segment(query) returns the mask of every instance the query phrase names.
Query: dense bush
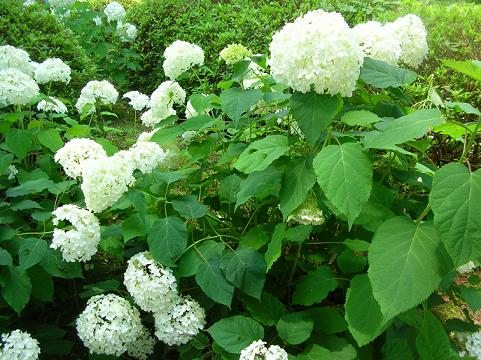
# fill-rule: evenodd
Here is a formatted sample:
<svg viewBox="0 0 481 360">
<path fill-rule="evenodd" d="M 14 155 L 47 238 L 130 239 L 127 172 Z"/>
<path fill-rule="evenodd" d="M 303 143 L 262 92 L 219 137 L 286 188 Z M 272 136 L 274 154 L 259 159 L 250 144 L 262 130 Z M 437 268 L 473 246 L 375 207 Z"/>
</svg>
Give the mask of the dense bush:
<svg viewBox="0 0 481 360">
<path fill-rule="evenodd" d="M 194 0 L 145 0 L 131 5 L 129 14 L 130 21 L 138 26 L 139 34 L 136 44 L 137 50 L 144 55 L 142 76 L 138 78 L 137 85 L 147 92 L 152 90 L 165 78 L 162 69 L 162 55 L 166 47 L 178 39 L 198 44 L 206 51 L 206 65 L 212 70 L 205 72 L 211 82 L 215 82 L 224 69 L 218 59 L 219 52 L 230 43 L 240 43 L 251 49 L 255 53 L 265 53 L 273 33 L 286 23 L 309 10 L 321 8 L 328 10 L 340 11 L 349 23 L 359 23 L 383 11 L 388 6 L 388 2 L 381 0 L 360 1 L 352 0 L 348 1 L 330 0 L 299 1 L 236 0 L 230 1 Z"/>
<path fill-rule="evenodd" d="M 62 23 L 60 23 L 56 17 L 47 12 L 43 6 L 31 6 L 25 9 L 21 5 L 22 2 L 17 0 L 2 0 L 0 8 L 0 45 L 8 44 L 14 46 L 24 49 L 28 52 L 33 60 L 40 62 L 51 57 L 57 57 L 63 59 L 66 63 L 70 65 L 73 71 L 70 89 L 72 93 L 77 93 L 89 79 L 93 77 L 97 69 L 95 63 L 88 57 L 87 53 L 79 44 L 76 38 L 70 30 L 66 29 Z"/>
</svg>

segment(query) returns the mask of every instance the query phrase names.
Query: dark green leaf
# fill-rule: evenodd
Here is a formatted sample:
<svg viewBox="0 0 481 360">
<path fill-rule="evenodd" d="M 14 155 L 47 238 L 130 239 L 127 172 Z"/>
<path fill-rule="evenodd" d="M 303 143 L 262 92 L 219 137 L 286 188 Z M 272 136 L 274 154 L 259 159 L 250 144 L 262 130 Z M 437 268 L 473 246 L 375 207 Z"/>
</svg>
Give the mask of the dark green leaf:
<svg viewBox="0 0 481 360">
<path fill-rule="evenodd" d="M 53 129 L 48 129 L 38 133 L 37 137 L 40 143 L 49 149 L 53 152 L 55 152 L 64 146 L 64 142 L 62 140 L 58 131 Z"/>
<path fill-rule="evenodd" d="M 220 268 L 220 259 L 217 257 L 210 257 L 207 261 L 202 263 L 199 267 L 195 277 L 197 283 L 208 297 L 219 303 L 230 307 L 232 301 L 234 290 L 234 286 L 226 280 Z"/>
<path fill-rule="evenodd" d="M 415 72 L 388 64 L 382 61 L 376 60 L 366 57 L 363 66 L 361 70 L 360 77 L 364 82 L 377 88 L 399 87 L 402 85 L 406 85 L 410 84 L 416 80 L 417 76 Z"/>
<path fill-rule="evenodd" d="M 233 120 L 236 128 L 238 128 L 240 124 L 239 121 L 244 113 L 245 113 L 263 97 L 263 92 L 257 89 L 246 90 L 242 90 L 238 88 L 231 88 L 221 93 L 220 98 L 222 110 L 227 114 L 229 118 Z"/>
<path fill-rule="evenodd" d="M 41 179 L 31 180 L 27 181 L 22 184 L 18 186 L 13 188 L 9 188 L 6 193 L 8 197 L 14 197 L 26 195 L 36 194 L 41 192 L 49 187 L 54 185 L 54 182 L 51 180 L 43 178 L 39 178 Z"/>
<path fill-rule="evenodd" d="M 337 288 L 337 282 L 328 266 L 323 266 L 307 274 L 298 281 L 292 300 L 294 304 L 298 304 L 308 306 L 322 302 L 327 297 L 328 293 Z"/>
<path fill-rule="evenodd" d="M 175 266 L 174 258 L 182 254 L 187 245 L 188 233 L 185 222 L 176 217 L 169 217 L 156 221 L 152 226 L 147 238 L 148 245 L 154 259 L 160 263 L 167 266 Z"/>
<path fill-rule="evenodd" d="M 4 299 L 15 311 L 18 315 L 22 311 L 29 301 L 32 288 L 30 279 L 26 273 L 15 266 L 11 266 L 6 268 L 2 275 L 3 281 L 2 295 Z"/>
<path fill-rule="evenodd" d="M 207 240 L 198 245 L 191 248 L 182 256 L 179 262 L 178 272 L 178 276 L 183 277 L 188 277 L 192 276 L 196 274 L 200 266 L 207 260 L 212 257 L 220 257 L 225 247 L 223 243 L 217 242 L 211 240 Z"/>
<path fill-rule="evenodd" d="M 263 199 L 270 196 L 277 196 L 280 189 L 282 177 L 282 171 L 272 166 L 264 170 L 252 173 L 246 179 L 241 182 L 239 191 L 237 195 L 236 209 L 241 205 L 248 201 L 251 197 L 255 197 L 258 199 Z"/>
<path fill-rule="evenodd" d="M 279 299 L 267 292 L 263 292 L 260 300 L 254 299 L 249 297 L 244 299 L 243 302 L 253 318 L 263 324 L 267 326 L 273 326 L 277 323 L 279 319 L 286 311 L 285 307 Z"/>
<path fill-rule="evenodd" d="M 313 321 L 308 313 L 296 312 L 298 313 L 291 313 L 283 315 L 278 322 L 276 328 L 280 337 L 288 343 L 292 345 L 296 345 L 301 343 L 308 339 L 312 333 L 313 327 L 314 322 Z"/>
<path fill-rule="evenodd" d="M 6 134 L 6 144 L 9 150 L 21 161 L 33 148 L 33 136 L 31 132 L 27 130 L 21 129 L 10 129 Z"/>
<path fill-rule="evenodd" d="M 47 251 L 48 246 L 46 241 L 44 240 L 33 238 L 28 238 L 20 240 L 19 256 L 20 270 L 24 271 L 40 262 L 44 257 Z"/>
<path fill-rule="evenodd" d="M 199 218 L 205 215 L 207 211 L 207 206 L 203 205 L 198 201 L 196 196 L 192 195 L 183 195 L 185 196 L 180 196 L 172 199 L 172 206 L 182 217 L 187 218 Z"/>
</svg>

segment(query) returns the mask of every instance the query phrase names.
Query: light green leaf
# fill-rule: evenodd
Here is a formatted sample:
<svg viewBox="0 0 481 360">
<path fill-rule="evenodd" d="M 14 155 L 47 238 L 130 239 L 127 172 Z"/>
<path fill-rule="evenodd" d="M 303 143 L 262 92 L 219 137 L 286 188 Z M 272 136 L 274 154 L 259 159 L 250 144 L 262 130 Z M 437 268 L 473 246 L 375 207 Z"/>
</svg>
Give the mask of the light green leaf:
<svg viewBox="0 0 481 360">
<path fill-rule="evenodd" d="M 176 217 L 166 217 L 168 218 L 161 219 L 154 223 L 148 235 L 147 240 L 152 256 L 160 263 L 167 266 L 175 266 L 174 258 L 178 256 L 183 252 L 187 245 L 188 233 L 185 222 Z"/>
<path fill-rule="evenodd" d="M 369 249 L 370 243 L 363 240 L 353 239 L 345 239 L 343 243 L 350 249 L 354 251 L 368 251 Z"/>
<path fill-rule="evenodd" d="M 443 60 L 443 64 L 455 70 L 468 76 L 477 81 L 481 82 L 481 62 L 477 61 L 461 61 L 451 60 L 445 59 L 447 60 Z"/>
<path fill-rule="evenodd" d="M 196 274 L 200 266 L 208 259 L 212 257 L 220 258 L 225 246 L 220 242 L 216 242 L 212 240 L 207 240 L 196 246 L 191 247 L 188 251 L 183 254 L 179 261 L 178 274 L 179 277 L 188 277 L 192 276 Z"/>
<path fill-rule="evenodd" d="M 288 343 L 292 345 L 300 344 L 309 338 L 312 332 L 314 323 L 309 314 L 304 312 L 299 312 L 295 313 L 291 313 L 283 315 L 279 320 L 276 326 L 279 336 Z"/>
<path fill-rule="evenodd" d="M 250 248 L 256 250 L 258 250 L 269 242 L 269 237 L 265 231 L 260 227 L 253 227 L 242 237 L 239 243 L 239 247 L 244 248 Z"/>
<path fill-rule="evenodd" d="M 272 162 L 286 153 L 289 149 L 287 136 L 282 135 L 270 135 L 262 139 L 255 141 L 248 146 L 241 154 L 239 158 L 234 164 L 235 168 L 247 174 L 266 169 Z"/>
<path fill-rule="evenodd" d="M 309 144 L 313 145 L 318 141 L 322 131 L 326 130 L 329 126 L 342 107 L 342 101 L 340 97 L 331 96 L 326 94 L 318 94 L 314 92 L 304 93 L 295 92 L 291 98 L 291 110 L 294 117 L 305 136 Z"/>
<path fill-rule="evenodd" d="M 285 307 L 280 300 L 276 297 L 267 292 L 263 292 L 261 296 L 260 300 L 255 299 L 248 297 L 242 300 L 247 309 L 251 314 L 254 319 L 265 325 L 269 326 L 273 326 L 277 323 L 279 319 L 286 311 Z"/>
<path fill-rule="evenodd" d="M 64 142 L 62 140 L 58 131 L 53 129 L 48 129 L 38 133 L 37 137 L 40 143 L 49 149 L 53 152 L 55 152 L 64 146 Z"/>
<path fill-rule="evenodd" d="M 230 204 L 236 202 L 238 192 L 239 192 L 242 179 L 236 174 L 232 174 L 221 181 L 218 191 L 218 195 L 221 201 Z"/>
<path fill-rule="evenodd" d="M 6 144 L 10 152 L 11 152 L 21 161 L 33 148 L 33 137 L 32 132 L 22 129 L 10 129 L 6 134 Z"/>
<path fill-rule="evenodd" d="M 7 196 L 12 197 L 35 194 L 39 193 L 48 188 L 54 185 L 54 183 L 51 179 L 39 178 L 41 179 L 31 180 L 27 181 L 22 184 L 18 186 L 13 188 L 9 188 L 6 192 Z"/>
<path fill-rule="evenodd" d="M 410 114 L 391 121 L 384 127 L 382 131 L 374 131 L 367 133 L 362 141 L 365 147 L 369 148 L 386 149 L 390 149 L 399 144 L 419 138 L 425 135 L 436 126 L 444 122 L 444 119 L 440 111 L 436 109 L 425 109 L 423 110 L 419 110 Z"/>
<path fill-rule="evenodd" d="M 454 109 L 454 110 L 463 112 L 467 114 L 471 114 L 479 116 L 481 116 L 481 111 L 478 109 L 472 106 L 471 104 L 462 102 L 452 102 L 448 101 L 444 103 L 446 107 Z"/>
<path fill-rule="evenodd" d="M 342 122 L 350 126 L 367 126 L 374 123 L 381 121 L 381 119 L 375 114 L 369 111 L 363 110 L 359 110 L 357 111 L 351 111 L 344 114 L 341 119 Z"/>
<path fill-rule="evenodd" d="M 248 201 L 251 197 L 255 197 L 260 200 L 272 196 L 278 196 L 281 184 L 282 176 L 282 171 L 275 167 L 271 166 L 264 170 L 252 173 L 246 179 L 241 182 L 239 191 L 237 195 L 236 208 Z"/>
<path fill-rule="evenodd" d="M 172 199 L 172 206 L 182 217 L 187 218 L 199 218 L 205 215 L 207 211 L 207 206 L 203 205 L 198 201 L 196 196 L 192 195 L 183 195 L 185 196 L 180 196 Z"/>
<path fill-rule="evenodd" d="M 199 267 L 195 277 L 197 283 L 207 296 L 219 303 L 230 307 L 234 291 L 234 286 L 225 279 L 225 277 L 220 268 L 220 258 L 212 256 L 206 262 L 204 261 Z"/>
<path fill-rule="evenodd" d="M 26 273 L 15 266 L 9 266 L 2 275 L 3 281 L 2 295 L 4 299 L 15 311 L 18 315 L 22 311 L 29 301 L 32 287 L 30 279 Z"/>
<path fill-rule="evenodd" d="M 399 87 L 402 85 L 408 85 L 415 81 L 417 77 L 416 73 L 410 70 L 400 68 L 381 61 L 366 57 L 360 74 L 360 79 L 372 86 L 378 88 Z"/>
<path fill-rule="evenodd" d="M 475 312 L 479 309 L 481 309 L 481 289 L 477 288 L 470 288 L 463 286 L 461 287 L 460 288 L 461 296 L 465 301 L 473 312 Z"/>
<path fill-rule="evenodd" d="M 10 210 L 13 211 L 18 211 L 34 209 L 41 209 L 42 207 L 38 202 L 26 199 L 22 199 L 22 200 L 16 202 L 11 205 Z"/>
<path fill-rule="evenodd" d="M 458 163 L 451 163 L 438 170 L 435 174 L 429 199 L 434 215 L 434 223 L 440 234 L 443 244 L 457 267 L 481 256 L 481 169 L 471 173 L 465 166 Z"/>
<path fill-rule="evenodd" d="M 298 304 L 306 306 L 310 306 L 316 303 L 320 303 L 327 297 L 328 293 L 337 288 L 337 283 L 329 267 L 325 266 L 322 266 L 304 276 L 298 281 L 292 300 L 293 304 Z"/>
<path fill-rule="evenodd" d="M 279 194 L 281 211 L 285 219 L 298 207 L 304 202 L 310 189 L 314 186 L 316 179 L 314 171 L 307 163 L 307 159 L 299 158 L 301 159 L 294 159 L 290 161 L 283 176 L 282 186 Z"/>
<path fill-rule="evenodd" d="M 254 320 L 248 317 L 238 315 L 233 317 L 224 318 L 213 324 L 207 331 L 218 345 L 230 353 L 236 354 L 240 354 L 241 350 L 248 346 L 254 341 L 264 338 L 264 330 L 262 326 Z"/>
<path fill-rule="evenodd" d="M 263 97 L 263 91 L 256 89 L 246 90 L 242 90 L 238 88 L 232 88 L 222 92 L 220 96 L 221 106 L 222 110 L 227 114 L 229 118 L 233 120 L 236 128 L 239 128 L 241 116 L 245 113 Z"/>
<path fill-rule="evenodd" d="M 333 358 L 330 351 L 327 349 L 316 344 L 314 344 L 308 350 L 296 356 L 296 360 L 333 360 Z"/>
<path fill-rule="evenodd" d="M 273 233 L 271 242 L 269 243 L 268 248 L 265 254 L 266 271 L 267 273 L 274 263 L 280 257 L 282 249 L 282 243 L 286 235 L 285 223 L 281 223 L 276 225 Z"/>
<path fill-rule="evenodd" d="M 349 330 L 359 346 L 363 346 L 371 342 L 385 330 L 387 323 L 383 318 L 379 305 L 373 296 L 371 285 L 367 274 L 356 275 L 351 281 L 349 290 L 347 290 L 345 308 L 345 318 L 349 326 Z"/>
<path fill-rule="evenodd" d="M 47 251 L 48 246 L 46 241 L 41 239 L 29 238 L 20 240 L 19 257 L 19 270 L 24 271 L 40 262 L 44 257 Z"/>
<path fill-rule="evenodd" d="M 442 263 L 439 253 L 441 241 L 437 232 L 432 224 L 428 222 L 417 224 L 407 217 L 400 216 L 388 220 L 378 228 L 373 238 L 369 251 L 369 268 L 368 273 L 374 296 L 380 306 L 384 319 L 389 319 L 417 305 L 426 299 L 438 286 L 443 276 Z"/>
<path fill-rule="evenodd" d="M 263 289 L 265 280 L 265 274 L 266 268 L 263 257 L 254 249 L 246 248 L 239 248 L 232 252 L 226 253 L 221 259 L 221 268 L 227 280 L 229 281 L 246 294 L 252 297 L 259 299 Z"/>
<path fill-rule="evenodd" d="M 1 176 L 6 173 L 8 168 L 11 164 L 14 158 L 14 156 L 13 154 L 9 154 L 5 152 L 2 151 L 0 154 L 0 176 Z"/>
<path fill-rule="evenodd" d="M 327 198 L 335 207 L 339 212 L 347 218 L 350 228 L 360 213 L 363 205 L 369 199 L 372 186 L 372 162 L 364 152 L 362 146 L 357 143 L 346 143 L 339 145 L 331 145 L 324 147 L 314 160 L 313 165 L 319 183 Z"/>
</svg>

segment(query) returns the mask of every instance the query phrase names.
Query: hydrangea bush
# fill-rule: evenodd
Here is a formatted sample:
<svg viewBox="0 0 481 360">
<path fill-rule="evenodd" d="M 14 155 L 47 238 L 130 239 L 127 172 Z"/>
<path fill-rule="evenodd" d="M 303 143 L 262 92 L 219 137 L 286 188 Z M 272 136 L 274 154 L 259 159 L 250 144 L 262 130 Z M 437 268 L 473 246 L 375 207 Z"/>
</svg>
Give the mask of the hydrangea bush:
<svg viewBox="0 0 481 360">
<path fill-rule="evenodd" d="M 481 122 L 481 111 L 468 104 L 439 100 L 419 110 L 402 89 L 417 80 L 414 70 L 427 54 L 426 32 L 420 19 L 411 14 L 390 24 L 368 23 L 351 28 L 339 13 L 310 11 L 282 28 L 272 38 L 269 55 L 254 54 L 239 44 L 228 44 L 219 56 L 231 69 L 230 77 L 217 84 L 216 94 L 187 94 L 182 86 L 203 62 L 204 52 L 194 44 L 176 42 L 164 52 L 164 68 L 169 79 L 149 95 L 132 90 L 124 94 L 147 128 L 132 146 L 116 147 L 104 137 L 104 129 L 98 129 L 120 96 L 114 85 L 105 80 L 91 80 L 77 97 L 59 105 L 49 93 L 51 81 L 68 81 L 62 60 L 47 61 L 58 71 L 48 71 L 47 82 L 36 78 L 36 65 L 23 51 L 0 46 L 0 132 L 3 138 L 0 153 L 0 185 L 5 193 L 0 211 L 0 285 L 5 311 L 0 345 L 0 358 L 12 359 L 105 357 L 268 360 L 416 358 L 425 359 L 453 359 L 465 356 L 479 358 L 481 342 L 472 312 L 479 309 L 479 277 L 474 275 L 481 255 L 480 221 L 481 179 L 471 156 Z M 458 162 L 433 161 L 431 155 L 438 141 L 463 143 Z M 449 62 L 445 64 L 481 82 L 480 62 Z M 438 308 L 447 303 L 470 308 L 461 319 L 440 318 Z M 120 5 L 112 2 L 104 11 L 110 22 L 118 22 L 124 16 Z M 460 111 L 474 122 L 458 123 L 450 115 Z M 24 63 L 12 61 L 9 56 L 24 59 Z"/>
</svg>

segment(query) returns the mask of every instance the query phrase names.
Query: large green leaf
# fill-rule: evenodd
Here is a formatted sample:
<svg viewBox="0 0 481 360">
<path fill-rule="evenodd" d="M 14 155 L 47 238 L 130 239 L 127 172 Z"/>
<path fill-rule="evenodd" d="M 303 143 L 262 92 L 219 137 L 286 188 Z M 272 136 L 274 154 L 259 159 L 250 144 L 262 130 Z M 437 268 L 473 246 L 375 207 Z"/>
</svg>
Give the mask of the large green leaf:
<svg viewBox="0 0 481 360">
<path fill-rule="evenodd" d="M 315 344 L 306 351 L 296 356 L 296 360 L 333 360 L 333 356 L 329 350 L 316 344 Z"/>
<path fill-rule="evenodd" d="M 263 97 L 263 91 L 256 89 L 246 90 L 242 90 L 238 88 L 233 88 L 223 91 L 220 96 L 221 106 L 222 110 L 227 114 L 229 118 L 233 120 L 237 129 L 239 126 L 241 117 L 245 113 Z"/>
<path fill-rule="evenodd" d="M 474 312 L 475 312 L 479 309 L 481 309 L 481 289 L 480 289 L 476 287 L 469 287 L 462 286 L 460 289 L 462 299 L 467 303 L 470 309 Z"/>
<path fill-rule="evenodd" d="M 386 324 L 383 318 L 379 305 L 373 297 L 372 288 L 367 275 L 368 274 L 356 275 L 351 281 L 350 286 L 347 292 L 345 307 L 345 317 L 349 327 L 349 330 L 359 346 L 363 346 L 371 342 L 385 330 Z"/>
<path fill-rule="evenodd" d="M 292 113 L 308 142 L 312 145 L 318 141 L 322 131 L 326 130 L 340 110 L 342 106 L 342 100 L 338 97 L 322 94 L 318 94 L 314 92 L 304 93 L 295 92 L 290 99 Z"/>
<path fill-rule="evenodd" d="M 435 174 L 429 199 L 434 215 L 434 223 L 441 235 L 441 240 L 457 267 L 481 256 L 481 169 L 471 173 L 466 167 L 458 163 L 452 163 L 441 168 Z"/>
<path fill-rule="evenodd" d="M 212 256 L 200 265 L 195 277 L 197 283 L 208 297 L 219 303 L 230 307 L 234 291 L 234 285 L 227 281 L 220 268 L 220 258 L 216 256 Z"/>
<path fill-rule="evenodd" d="M 369 199 L 372 186 L 372 163 L 368 156 L 365 154 L 361 145 L 357 143 L 346 143 L 339 145 L 331 145 L 324 147 L 314 160 L 313 165 L 318 181 L 328 200 L 333 203 L 340 213 L 346 217 L 350 227 L 352 225 L 360 213 L 363 205 Z"/>
<path fill-rule="evenodd" d="M 9 154 L 5 152 L 1 151 L 0 154 L 0 176 L 1 176 L 6 172 L 8 168 L 11 164 L 14 158 L 14 156 L 13 154 Z"/>
<path fill-rule="evenodd" d="M 29 301 L 32 287 L 30 279 L 26 273 L 15 266 L 11 266 L 2 271 L 2 295 L 5 301 L 19 314 L 27 304 Z"/>
<path fill-rule="evenodd" d="M 298 206 L 299 206 L 303 203 L 307 196 L 309 191 L 315 183 L 316 177 L 312 167 L 308 166 L 307 159 L 299 158 L 301 159 L 293 159 L 288 165 L 284 174 L 281 189 L 279 196 L 280 200 L 280 208 L 285 220 Z"/>
<path fill-rule="evenodd" d="M 277 323 L 279 319 L 286 311 L 285 307 L 281 301 L 276 297 L 267 292 L 263 292 L 261 296 L 260 300 L 255 299 L 248 297 L 242 300 L 246 307 L 249 312 L 251 313 L 252 317 L 261 323 L 268 326 L 273 326 Z"/>
<path fill-rule="evenodd" d="M 325 266 L 322 266 L 306 275 L 298 281 L 293 297 L 293 304 L 298 304 L 308 306 L 312 305 L 316 303 L 320 303 L 327 297 L 328 293 L 337 288 L 337 283 L 329 267 Z"/>
<path fill-rule="evenodd" d="M 236 354 L 240 354 L 241 350 L 248 346 L 254 341 L 264 338 L 264 329 L 258 322 L 248 317 L 238 315 L 233 317 L 224 318 L 213 324 L 207 331 L 218 345 L 230 353 Z"/>
<path fill-rule="evenodd" d="M 32 150 L 33 146 L 33 137 L 32 132 L 22 129 L 10 129 L 6 134 L 6 144 L 9 150 L 20 160 L 21 160 Z"/>
<path fill-rule="evenodd" d="M 9 188 L 6 192 L 7 196 L 12 197 L 35 194 L 39 193 L 52 186 L 55 184 L 52 180 L 43 178 L 31 180 L 25 182 L 18 186 L 13 188 Z"/>
<path fill-rule="evenodd" d="M 39 132 L 37 136 L 37 137 L 40 143 L 45 146 L 53 152 L 55 152 L 61 148 L 62 148 L 64 144 L 62 140 L 58 131 L 54 129 L 49 129 Z"/>
<path fill-rule="evenodd" d="M 40 262 L 46 254 L 48 246 L 46 241 L 41 239 L 31 238 L 19 240 L 20 245 L 19 252 L 19 267 L 21 271 L 24 271 Z"/>
<path fill-rule="evenodd" d="M 280 189 L 282 177 L 282 171 L 275 167 L 271 166 L 264 170 L 252 173 L 244 180 L 239 184 L 239 191 L 237 195 L 236 208 L 248 201 L 251 197 L 255 197 L 258 199 L 263 199 L 270 196 L 277 196 Z"/>
<path fill-rule="evenodd" d="M 335 307 L 317 307 L 309 309 L 308 312 L 311 316 L 314 321 L 314 331 L 322 334 L 326 334 L 330 335 L 343 332 L 348 330 L 348 325 L 346 321 L 340 313 L 340 311 Z"/>
<path fill-rule="evenodd" d="M 205 215 L 207 211 L 207 207 L 199 202 L 196 196 L 192 195 L 183 195 L 185 196 L 180 196 L 172 199 L 172 205 L 175 210 L 184 218 L 199 218 Z"/>
<path fill-rule="evenodd" d="M 287 136 L 282 135 L 270 135 L 262 139 L 255 141 L 248 146 L 241 154 L 239 158 L 234 164 L 235 168 L 247 174 L 266 169 L 272 162 L 286 153 L 289 149 Z"/>
<path fill-rule="evenodd" d="M 275 226 L 274 232 L 272 236 L 272 239 L 268 245 L 267 252 L 266 250 L 265 257 L 266 267 L 266 271 L 268 271 L 281 255 L 282 249 L 282 243 L 286 236 L 286 231 L 284 223 L 280 223 Z"/>
<path fill-rule="evenodd" d="M 415 81 L 417 77 L 416 73 L 410 70 L 400 68 L 372 58 L 365 58 L 363 66 L 361 70 L 360 77 L 363 81 L 372 86 L 378 88 L 398 87 L 402 85 L 407 85 Z"/>
<path fill-rule="evenodd" d="M 443 60 L 443 64 L 457 71 L 469 76 L 477 81 L 481 82 L 481 62 L 477 61 L 465 61 L 447 60 Z"/>
<path fill-rule="evenodd" d="M 226 279 L 228 280 L 243 292 L 248 295 L 258 299 L 260 298 L 264 286 L 265 278 L 265 274 L 266 266 L 263 257 L 256 250 L 248 248 L 239 248 L 232 252 L 226 253 L 221 260 L 221 269 L 225 275 Z"/>
<path fill-rule="evenodd" d="M 396 145 L 419 138 L 427 134 L 434 127 L 444 122 L 444 119 L 440 111 L 436 109 L 425 109 L 423 110 L 419 110 L 410 114 L 391 121 L 384 127 L 382 131 L 373 131 L 366 134 L 363 140 L 364 146 L 368 148 L 387 149 L 391 149 Z"/>
<path fill-rule="evenodd" d="M 374 296 L 379 304 L 384 318 L 388 320 L 422 302 L 434 291 L 439 284 L 443 276 L 443 264 L 439 254 L 441 243 L 439 235 L 430 222 L 417 224 L 407 217 L 399 216 L 386 221 L 377 229 L 369 249 L 369 268 L 368 273 Z"/>
<path fill-rule="evenodd" d="M 221 181 L 218 191 L 218 195 L 221 201 L 230 204 L 235 203 L 237 199 L 237 195 L 240 189 L 240 185 L 243 180 L 236 174 L 232 174 Z"/>
<path fill-rule="evenodd" d="M 296 345 L 301 343 L 308 339 L 312 332 L 314 323 L 312 319 L 308 313 L 304 312 L 299 312 L 295 313 L 291 313 L 283 315 L 279 320 L 276 326 L 279 336 L 288 343 L 292 345 Z"/>
<path fill-rule="evenodd" d="M 155 260 L 164 265 L 169 266 L 175 266 L 173 259 L 181 254 L 187 246 L 188 234 L 185 222 L 176 217 L 168 217 L 159 220 L 154 223 L 148 235 L 147 240 L 150 250 Z"/>
<path fill-rule="evenodd" d="M 46 272 L 55 277 L 58 277 L 66 279 L 80 278 L 82 275 L 80 263 L 76 262 L 64 262 L 61 253 L 57 250 L 47 249 L 47 251 L 40 263 L 40 265 Z"/>
<path fill-rule="evenodd" d="M 381 119 L 375 114 L 371 112 L 364 110 L 359 110 L 357 111 L 349 111 L 343 115 L 341 121 L 346 124 L 352 126 L 368 126 L 371 124 L 381 121 Z"/>
<path fill-rule="evenodd" d="M 220 257 L 225 247 L 223 243 L 211 240 L 207 240 L 196 246 L 191 247 L 190 249 L 183 254 L 179 261 L 178 271 L 177 273 L 179 277 L 188 277 L 192 276 L 196 274 L 200 266 L 208 259 L 212 257 Z"/>
</svg>

